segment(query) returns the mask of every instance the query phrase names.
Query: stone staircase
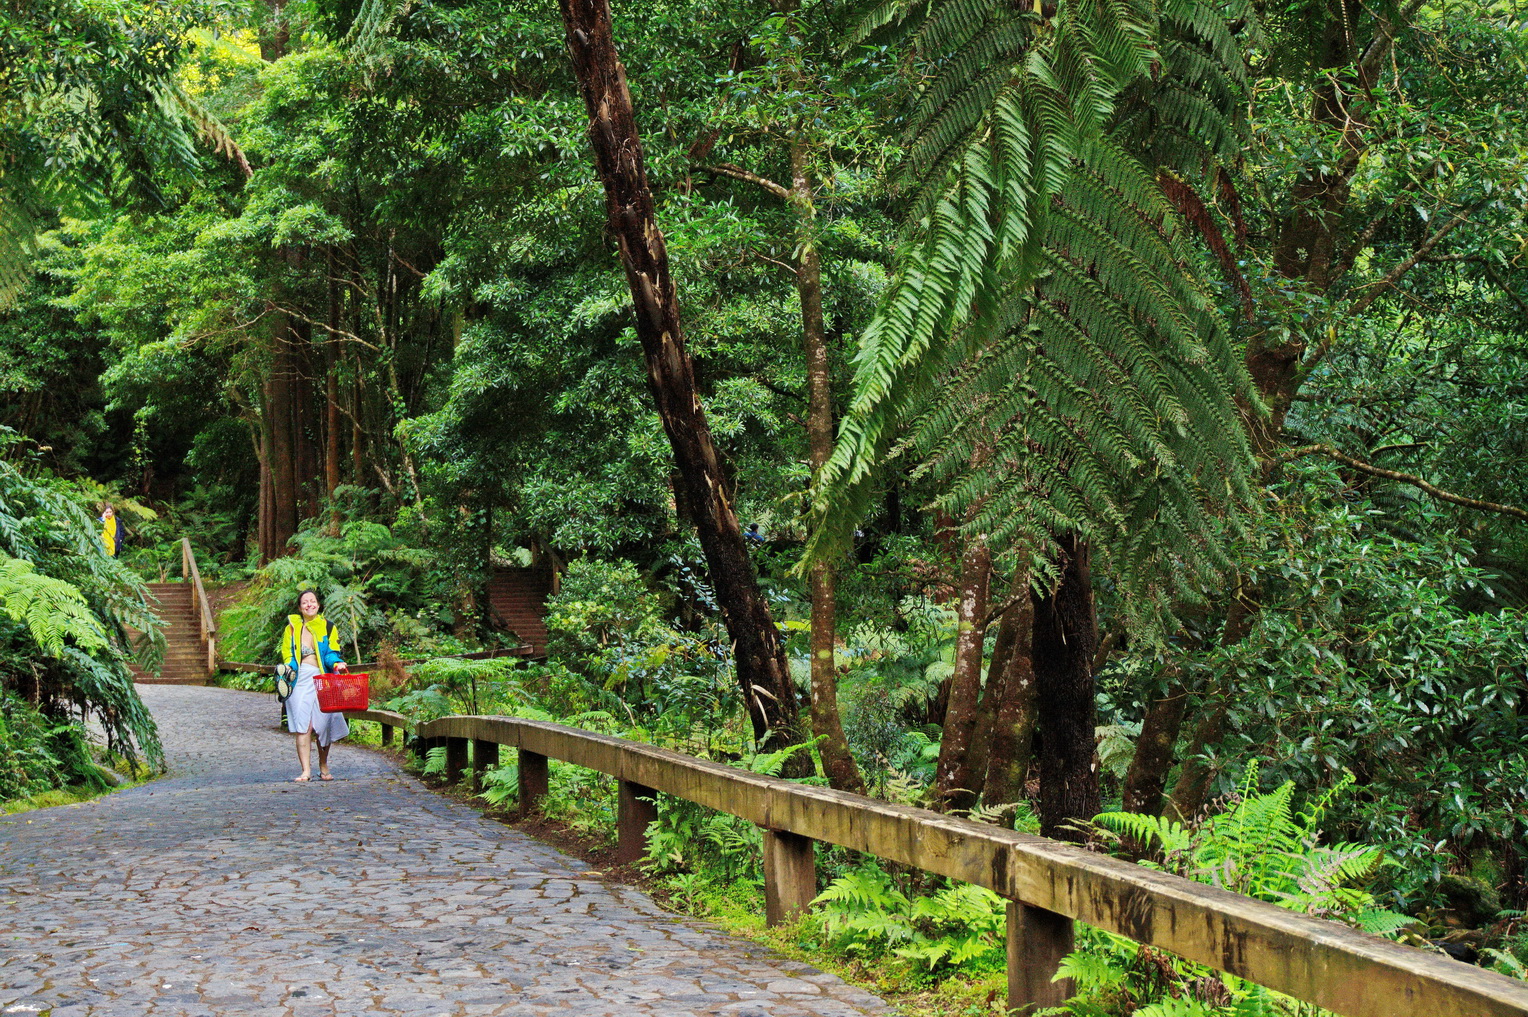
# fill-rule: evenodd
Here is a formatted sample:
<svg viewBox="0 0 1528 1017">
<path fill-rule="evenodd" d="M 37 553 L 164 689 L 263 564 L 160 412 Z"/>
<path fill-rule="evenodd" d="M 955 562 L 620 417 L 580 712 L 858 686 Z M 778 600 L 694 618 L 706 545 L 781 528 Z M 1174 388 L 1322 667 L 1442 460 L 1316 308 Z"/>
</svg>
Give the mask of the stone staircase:
<svg viewBox="0 0 1528 1017">
<path fill-rule="evenodd" d="M 551 590 L 551 572 L 545 569 L 500 567 L 494 569 L 488 588 L 490 607 L 495 620 L 517 636 L 528 647 L 524 652 L 531 657 L 545 655 L 548 635 L 544 621 L 546 600 Z"/>
<path fill-rule="evenodd" d="M 193 584 L 189 583 L 150 583 L 147 588 L 158 602 L 156 612 L 166 624 L 165 632 L 167 647 L 164 666 L 160 675 L 150 674 L 133 665 L 134 682 L 152 684 L 206 685 L 210 676 L 207 668 L 205 644 L 201 637 Z"/>
</svg>

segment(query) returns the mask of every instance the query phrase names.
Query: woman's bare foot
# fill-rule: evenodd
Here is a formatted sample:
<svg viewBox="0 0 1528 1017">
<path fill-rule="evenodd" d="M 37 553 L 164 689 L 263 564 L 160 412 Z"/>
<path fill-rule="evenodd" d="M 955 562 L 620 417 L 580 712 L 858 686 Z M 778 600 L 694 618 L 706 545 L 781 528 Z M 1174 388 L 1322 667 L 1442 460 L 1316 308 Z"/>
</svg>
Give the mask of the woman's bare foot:
<svg viewBox="0 0 1528 1017">
<path fill-rule="evenodd" d="M 308 774 L 302 774 L 293 778 L 293 782 L 307 782 L 311 780 L 311 776 Z"/>
<path fill-rule="evenodd" d="M 324 781 L 332 781 L 334 778 L 332 773 L 326 772 L 321 772 L 319 780 Z"/>
</svg>

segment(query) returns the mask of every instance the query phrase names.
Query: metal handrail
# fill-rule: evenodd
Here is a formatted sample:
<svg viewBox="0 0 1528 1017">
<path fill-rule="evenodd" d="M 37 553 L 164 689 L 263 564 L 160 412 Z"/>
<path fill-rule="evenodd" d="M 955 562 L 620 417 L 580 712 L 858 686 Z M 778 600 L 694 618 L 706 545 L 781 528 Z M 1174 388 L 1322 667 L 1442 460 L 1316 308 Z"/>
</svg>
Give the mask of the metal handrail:
<svg viewBox="0 0 1528 1017">
<path fill-rule="evenodd" d="M 449 776 L 470 775 L 480 787 L 482 770 L 498 761 L 500 745 L 518 749 L 521 804 L 531 809 L 547 791 L 549 757 L 613 775 L 620 782 L 619 857 L 638 857 L 655 792 L 668 793 L 751 821 L 764 829 L 766 910 L 772 922 L 797 913 L 815 896 L 813 842 L 833 843 L 991 889 L 1008 899 L 1009 1006 L 1056 1005 L 1065 989 L 1051 983 L 1058 963 L 1071 948 L 1073 919 L 1167 951 L 1350 1017 L 1528 1017 L 1528 986 L 1517 980 L 1244 896 L 1063 843 L 980 823 L 819 787 L 797 784 L 641 743 L 556 724 L 505 717 L 453 716 L 419 724 L 388 710 L 349 712 L 349 717 L 382 724 L 385 745 L 395 728 L 415 732 L 418 751 L 445 744 Z"/>
<path fill-rule="evenodd" d="M 218 665 L 216 649 L 217 633 L 216 621 L 197 565 L 189 538 L 183 537 L 181 542 L 182 546 L 183 577 L 192 584 L 196 595 L 200 634 L 206 650 L 207 673 L 210 675 L 217 671 Z"/>
</svg>

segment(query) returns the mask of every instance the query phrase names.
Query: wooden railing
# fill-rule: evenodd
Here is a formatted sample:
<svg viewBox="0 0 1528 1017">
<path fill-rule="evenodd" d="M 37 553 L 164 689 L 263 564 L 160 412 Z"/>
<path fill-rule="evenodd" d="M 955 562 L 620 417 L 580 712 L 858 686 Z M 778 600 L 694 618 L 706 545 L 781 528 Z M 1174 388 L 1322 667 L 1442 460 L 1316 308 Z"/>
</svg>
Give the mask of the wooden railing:
<svg viewBox="0 0 1528 1017">
<path fill-rule="evenodd" d="M 480 791 L 482 771 L 499 763 L 499 746 L 518 749 L 520 802 L 529 810 L 548 792 L 548 759 L 559 759 L 611 775 L 618 780 L 618 861 L 640 858 L 659 791 L 741 817 L 763 828 L 766 916 L 772 925 L 800 913 L 816 895 L 814 843 L 824 841 L 990 889 L 1008 899 L 1007 949 L 1010 1007 L 1056 1006 L 1070 994 L 1070 986 L 1052 980 L 1061 959 L 1073 948 L 1073 919 L 1159 948 L 1349 1017 L 1492 1017 L 1528 1015 L 1528 984 L 1230 892 L 1051 840 L 829 789 L 804 786 L 640 743 L 550 723 L 500 717 L 454 716 L 416 725 L 398 713 L 367 709 L 347 716 L 381 723 L 385 745 L 396 728 L 414 732 L 419 751 L 444 744 L 450 778 L 469 777 Z"/>
<path fill-rule="evenodd" d="M 187 582 L 193 586 L 201 640 L 205 646 L 207 671 L 209 676 L 218 671 L 216 621 L 188 538 L 183 537 L 181 542 L 183 574 Z"/>
</svg>

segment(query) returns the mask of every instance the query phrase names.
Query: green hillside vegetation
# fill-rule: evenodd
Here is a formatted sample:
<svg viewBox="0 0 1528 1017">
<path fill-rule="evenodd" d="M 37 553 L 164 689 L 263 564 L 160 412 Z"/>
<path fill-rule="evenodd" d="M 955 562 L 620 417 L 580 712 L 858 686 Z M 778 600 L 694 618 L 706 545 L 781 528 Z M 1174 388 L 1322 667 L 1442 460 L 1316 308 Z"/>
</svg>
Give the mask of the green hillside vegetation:
<svg viewBox="0 0 1528 1017">
<path fill-rule="evenodd" d="M 128 667 L 158 668 L 166 649 L 146 583 L 178 580 L 184 536 L 222 607 L 221 656 L 266 665 L 299 590 L 318 590 L 351 658 L 378 661 L 375 696 L 418 718 L 473 711 L 560 720 L 786 776 L 1076 841 L 1523 977 L 1528 969 L 1528 233 L 1528 23 L 1508 0 L 1047 0 L 617 6 L 611 51 L 575 10 L 514 0 L 312 0 L 161 4 L 63 0 L 0 9 L 0 795 L 7 809 L 96 794 L 165 762 Z M 822 852 L 818 909 L 779 937 L 953 1012 L 985 1012 L 1004 965 L 999 899 L 837 850 Z M 1102 933 L 1085 932 L 1067 968 L 1081 993 L 1066 1013 L 1149 1017 L 1310 1013 L 1270 993 Z M 664 803 L 645 866 L 675 905 L 747 923 L 760 893 L 755 829 L 684 803 Z M 544 658 L 459 659 L 526 642 L 491 609 L 490 580 L 507 568 L 555 576 Z M 554 764 L 551 813 L 596 837 L 612 829 L 614 787 Z M 96 517 L 109 501 L 126 528 L 119 557 L 103 554 Z M 491 772 L 487 805 L 513 805 L 515 774 Z M 226 673 L 222 682 L 266 690 L 266 675 Z"/>
</svg>

